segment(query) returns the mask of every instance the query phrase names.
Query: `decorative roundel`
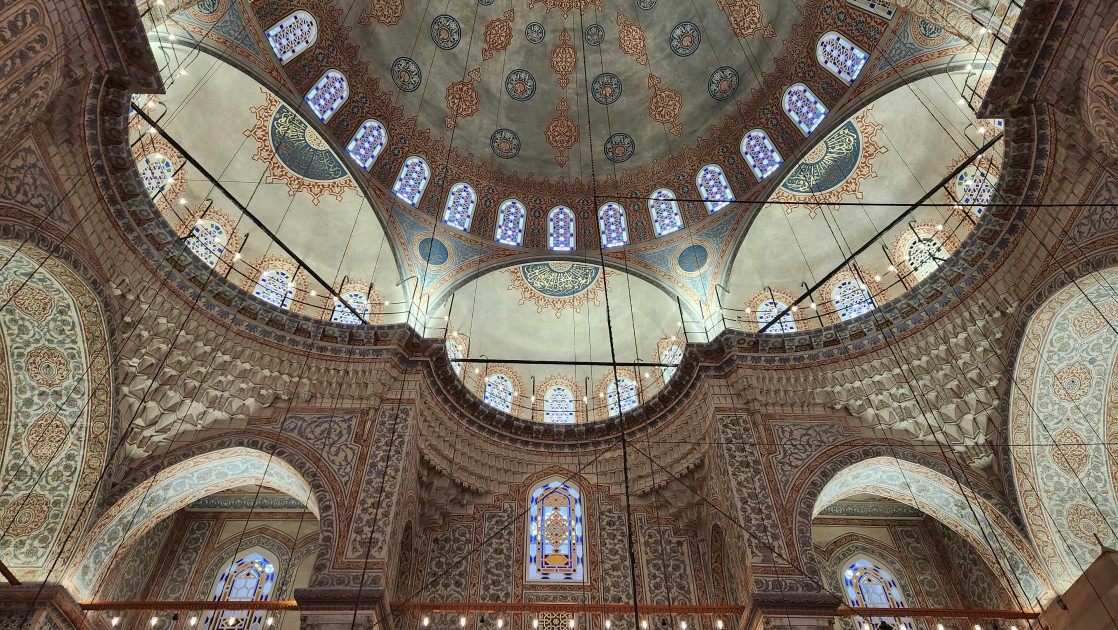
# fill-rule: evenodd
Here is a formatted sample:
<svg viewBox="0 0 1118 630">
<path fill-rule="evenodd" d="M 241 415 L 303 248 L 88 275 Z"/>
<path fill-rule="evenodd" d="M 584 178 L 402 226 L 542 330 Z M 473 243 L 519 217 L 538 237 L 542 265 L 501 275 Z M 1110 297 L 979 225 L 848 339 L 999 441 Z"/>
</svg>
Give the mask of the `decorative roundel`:
<svg viewBox="0 0 1118 630">
<path fill-rule="evenodd" d="M 633 138 L 627 134 L 623 133 L 615 133 L 606 140 L 604 147 L 604 151 L 607 158 L 611 161 L 617 163 L 625 162 L 632 157 L 635 152 L 635 142 Z"/>
<path fill-rule="evenodd" d="M 505 82 L 505 92 L 513 99 L 519 101 L 526 101 L 532 98 L 536 91 L 537 84 L 535 78 L 529 71 L 522 69 L 515 69 L 507 75 Z"/>
<path fill-rule="evenodd" d="M 636 6 L 641 9 L 645 10 L 649 10 L 655 7 L 657 0 L 636 0 Z"/>
<path fill-rule="evenodd" d="M 585 28 L 584 36 L 586 43 L 592 46 L 597 46 L 604 42 L 605 36 L 604 28 L 598 24 L 591 24 Z"/>
<path fill-rule="evenodd" d="M 921 45 L 929 48 L 939 46 L 946 42 L 951 36 L 950 32 L 931 22 L 921 19 L 911 20 L 909 27 L 914 39 Z"/>
<path fill-rule="evenodd" d="M 495 131 L 491 136 L 490 141 L 491 149 L 496 156 L 505 159 L 509 159 L 513 158 L 519 153 L 521 146 L 521 141 L 517 134 L 509 129 L 503 128 Z"/>
<path fill-rule="evenodd" d="M 479 5 L 488 6 L 492 5 L 493 4 L 495 0 L 478 0 Z"/>
<path fill-rule="evenodd" d="M 593 98 L 599 103 L 605 105 L 609 105 L 617 101 L 621 95 L 623 86 L 620 78 L 616 75 L 612 73 L 601 73 L 593 81 L 591 87 Z"/>
<path fill-rule="evenodd" d="M 528 41 L 533 44 L 539 44 L 544 40 L 546 32 L 545 28 L 540 22 L 530 22 L 525 29 L 525 36 Z"/>
<path fill-rule="evenodd" d="M 440 266 L 445 264 L 449 259 L 449 250 L 447 246 L 443 241 L 436 238 L 426 237 L 418 242 L 417 249 L 420 259 L 434 266 Z"/>
<path fill-rule="evenodd" d="M 735 69 L 729 66 L 722 66 L 714 71 L 711 75 L 708 81 L 708 92 L 712 99 L 723 101 L 730 99 L 737 90 L 739 83 L 739 76 Z"/>
<path fill-rule="evenodd" d="M 392 77 L 394 82 L 399 89 L 406 92 L 411 92 L 416 90 L 420 85 L 422 78 L 422 74 L 420 68 L 416 62 L 410 58 L 406 57 L 400 57 L 395 60 L 392 65 Z"/>
<path fill-rule="evenodd" d="M 707 248 L 700 244 L 692 244 L 682 249 L 676 258 L 676 263 L 680 270 L 688 274 L 695 274 L 700 272 L 706 267 L 710 257 Z"/>
<path fill-rule="evenodd" d="M 698 50 L 701 40 L 701 33 L 698 27 L 692 22 L 681 22 L 672 29 L 669 39 L 669 45 L 673 53 L 679 56 L 684 57 L 689 56 Z"/>
<path fill-rule="evenodd" d="M 217 12 L 221 5 L 221 0 L 201 0 L 194 8 L 200 13 L 204 15 L 211 15 Z"/>
<path fill-rule="evenodd" d="M 436 46 L 444 50 L 450 50 L 456 47 L 460 43 L 462 33 L 460 24 L 455 18 L 446 14 L 438 16 L 432 20 L 430 30 L 431 37 Z"/>
</svg>

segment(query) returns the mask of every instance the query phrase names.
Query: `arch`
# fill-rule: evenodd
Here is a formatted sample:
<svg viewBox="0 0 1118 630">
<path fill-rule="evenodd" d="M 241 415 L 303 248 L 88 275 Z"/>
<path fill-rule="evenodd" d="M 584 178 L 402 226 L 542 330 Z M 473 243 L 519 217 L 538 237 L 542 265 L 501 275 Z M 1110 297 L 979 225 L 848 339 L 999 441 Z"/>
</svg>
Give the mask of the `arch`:
<svg viewBox="0 0 1118 630">
<path fill-rule="evenodd" d="M 350 291 L 342 294 L 341 297 L 352 307 L 352 311 L 348 308 L 339 300 L 334 302 L 331 317 L 331 322 L 358 325 L 362 323 L 362 318 L 366 318 L 370 311 L 370 302 L 366 293 L 359 291 Z M 353 311 L 356 311 L 356 316 Z"/>
<path fill-rule="evenodd" d="M 254 484 L 277 490 L 304 502 L 312 513 L 319 515 L 318 504 L 310 486 L 301 474 L 279 457 L 252 448 L 227 447 L 190 457 L 165 468 L 132 487 L 101 516 L 79 546 L 76 557 L 79 561 L 65 576 L 64 583 L 82 598 L 90 595 L 116 557 L 123 557 L 131 547 L 160 521 L 200 498 L 243 485 Z"/>
<path fill-rule="evenodd" d="M 352 310 L 332 295 L 322 295 L 322 302 L 321 317 L 328 318 L 333 322 L 354 325 L 363 324 L 362 320 L 370 324 L 382 323 L 384 307 L 383 301 L 379 293 L 371 282 L 359 279 L 349 279 L 335 291 L 351 306 Z M 352 312 L 357 311 L 360 318 Z"/>
<path fill-rule="evenodd" d="M 612 417 L 635 408 L 639 403 L 637 392 L 637 384 L 634 378 L 620 376 L 607 386 L 606 397 L 608 408 L 608 415 Z"/>
<path fill-rule="evenodd" d="M 903 231 L 894 245 L 894 254 L 898 254 L 907 272 L 904 276 L 907 286 L 912 286 L 928 277 L 943 263 L 947 261 L 954 247 L 947 247 L 940 230 L 927 225 L 918 225 L 912 230 Z"/>
<path fill-rule="evenodd" d="M 305 96 L 305 100 L 322 122 L 326 122 L 348 98 L 349 94 L 348 81 L 340 71 L 332 69 L 326 71 Z"/>
<path fill-rule="evenodd" d="M 839 33 L 835 31 L 829 31 L 821 36 L 817 43 L 816 50 L 817 62 L 837 77 L 848 84 L 853 84 L 863 68 L 868 58 L 868 54 Z"/>
<path fill-rule="evenodd" d="M 22 580 L 43 580 L 57 557 L 62 566 L 71 558 L 64 540 L 67 532 L 84 530 L 89 521 L 82 508 L 90 501 L 105 461 L 113 416 L 108 329 L 99 299 L 88 284 L 62 261 L 28 242 L 18 245 L 5 240 L 0 243 L 0 291 L 9 302 L 0 312 L 0 389 L 5 417 L 0 423 L 0 476 L 0 531 L 3 535 L 4 563 Z"/>
<path fill-rule="evenodd" d="M 869 312 L 875 307 L 874 301 L 867 287 L 853 278 L 846 278 L 837 282 L 831 293 L 831 299 L 836 312 L 841 320 L 845 321 Z"/>
<path fill-rule="evenodd" d="M 503 202 L 499 207 L 497 224 L 494 237 L 496 242 L 511 246 L 518 247 L 522 244 L 526 214 L 524 205 L 516 199 L 510 199 Z"/>
<path fill-rule="evenodd" d="M 472 220 L 478 197 L 475 190 L 468 184 L 460 182 L 451 187 L 447 197 L 442 219 L 443 223 L 467 233 Z"/>
<path fill-rule="evenodd" d="M 584 539 L 584 514 L 581 489 L 572 481 L 566 481 L 559 477 L 552 477 L 534 485 L 529 489 L 526 534 L 525 581 L 553 583 L 558 582 L 574 583 L 583 582 L 586 577 L 585 565 L 586 561 Z"/>
<path fill-rule="evenodd" d="M 195 208 L 184 217 L 175 230 L 176 234 L 185 239 L 185 243 L 192 253 L 205 263 L 215 269 L 217 273 L 227 275 L 233 263 L 239 258 L 240 238 L 236 221 L 226 213 L 211 206 L 203 205 Z"/>
<path fill-rule="evenodd" d="M 683 358 L 683 351 L 679 343 L 666 340 L 660 344 L 657 359 L 658 362 L 664 364 L 671 364 L 672 367 L 661 367 L 662 378 L 665 384 L 674 376 Z"/>
<path fill-rule="evenodd" d="M 248 550 L 229 563 L 228 566 L 214 582 L 211 588 L 210 594 L 212 601 L 225 601 L 246 602 L 267 601 L 271 598 L 276 582 L 279 563 L 264 550 Z M 224 610 L 208 612 L 202 627 L 215 630 L 236 625 L 240 628 L 251 629 L 263 628 L 266 611 Z"/>
<path fill-rule="evenodd" d="M 983 159 L 977 159 L 959 172 L 952 184 L 954 196 L 954 203 L 971 214 L 973 218 L 978 218 L 993 200 L 998 180 L 996 167 L 991 160 Z"/>
<path fill-rule="evenodd" d="M 266 37 L 271 47 L 282 65 L 295 58 L 313 45 L 317 39 L 317 22 L 311 14 L 305 11 L 299 10 L 293 12 L 278 22 L 265 32 Z"/>
<path fill-rule="evenodd" d="M 512 405 L 514 397 L 518 392 L 514 389 L 513 381 L 506 375 L 502 373 L 488 375 L 485 380 L 485 386 L 483 399 L 485 403 L 495 408 L 508 413 L 512 413 Z"/>
<path fill-rule="evenodd" d="M 548 246 L 551 251 L 572 251 L 575 247 L 576 242 L 575 231 L 575 220 L 573 211 L 564 206 L 559 206 L 552 209 L 548 215 Z"/>
<path fill-rule="evenodd" d="M 766 132 L 760 129 L 753 129 L 744 135 L 740 147 L 740 151 L 758 181 L 761 182 L 783 164 L 782 158 Z"/>
<path fill-rule="evenodd" d="M 446 350 L 451 363 L 452 368 L 459 377 L 462 377 L 463 364 L 455 359 L 466 358 L 463 349 L 455 339 L 448 339 L 445 343 Z"/>
<path fill-rule="evenodd" d="M 583 385 L 567 375 L 561 374 L 553 374 L 542 379 L 535 386 L 532 419 L 538 422 L 560 424 L 583 422 L 587 420 L 586 411 L 586 397 Z"/>
<path fill-rule="evenodd" d="M 620 203 L 608 202 L 599 208 L 598 215 L 602 247 L 607 248 L 623 246 L 629 244 L 629 235 L 624 207 Z"/>
<path fill-rule="evenodd" d="M 566 385 L 556 384 L 544 391 L 544 422 L 558 424 L 574 423 L 576 419 L 575 410 L 575 399 L 574 394 Z"/>
<path fill-rule="evenodd" d="M 712 214 L 726 207 L 735 200 L 734 194 L 721 167 L 716 164 L 708 164 L 702 168 L 696 176 L 696 185 L 707 208 L 708 212 Z"/>
<path fill-rule="evenodd" d="M 805 136 L 809 135 L 817 128 L 828 113 L 828 109 L 823 104 L 805 84 L 798 83 L 789 87 L 785 92 L 782 100 L 785 113 L 796 125 Z"/>
<path fill-rule="evenodd" d="M 430 178 L 430 170 L 425 160 L 417 156 L 411 156 L 404 161 L 392 190 L 393 194 L 401 200 L 413 207 L 417 207 Z M 476 192 L 472 197 L 476 202 Z M 474 189 L 470 188 L 471 194 Z"/>
<path fill-rule="evenodd" d="M 281 308 L 287 308 L 291 305 L 295 292 L 295 283 L 289 272 L 284 269 L 274 268 L 263 270 L 260 274 L 255 284 L 253 295 L 258 298 L 268 303 Z"/>
<path fill-rule="evenodd" d="M 227 243 L 228 245 L 229 234 L 221 224 L 210 218 L 198 218 L 185 242 L 189 250 L 210 267 L 215 267 L 224 254 Z"/>
<path fill-rule="evenodd" d="M 365 120 L 346 147 L 347 154 L 365 171 L 369 171 L 386 145 L 387 139 L 387 128 L 377 120 L 371 118 Z"/>
<path fill-rule="evenodd" d="M 675 195 L 672 191 L 666 188 L 654 190 L 648 201 L 648 207 L 656 237 L 662 237 L 677 231 L 684 227 L 683 221 Z"/>
<path fill-rule="evenodd" d="M 911 592 L 911 587 L 898 580 L 899 573 L 886 564 L 863 553 L 859 553 L 844 560 L 841 577 L 848 605 L 854 607 L 889 608 L 904 608 L 907 602 L 915 602 L 905 594 Z M 913 625 L 908 618 L 892 617 L 891 620 L 901 628 L 909 628 Z M 881 617 L 871 617 L 868 621 L 874 628 L 885 618 Z"/>
</svg>

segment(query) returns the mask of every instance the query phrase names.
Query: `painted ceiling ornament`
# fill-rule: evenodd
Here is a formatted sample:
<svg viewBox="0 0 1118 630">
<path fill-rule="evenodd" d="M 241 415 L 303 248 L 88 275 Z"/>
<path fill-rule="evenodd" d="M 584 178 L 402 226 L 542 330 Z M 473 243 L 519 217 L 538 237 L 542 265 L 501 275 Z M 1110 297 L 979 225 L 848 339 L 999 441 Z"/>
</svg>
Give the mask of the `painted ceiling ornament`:
<svg viewBox="0 0 1118 630">
<path fill-rule="evenodd" d="M 862 184 L 865 180 L 878 177 L 872 162 L 877 156 L 888 152 L 888 148 L 876 142 L 876 136 L 884 127 L 870 119 L 872 108 L 868 108 L 845 123 L 817 144 L 800 162 L 771 197 L 772 201 L 786 203 L 785 210 L 789 215 L 801 206 L 807 209 L 809 218 L 814 218 L 823 204 L 835 204 L 850 196 L 863 199 Z"/>
<path fill-rule="evenodd" d="M 0 518 L 0 528 L 13 538 L 20 538 L 28 536 L 38 531 L 46 524 L 50 510 L 49 505 L 50 501 L 46 495 L 36 492 L 29 492 L 13 498 Z"/>
<path fill-rule="evenodd" d="M 53 411 L 48 411 L 35 420 L 24 436 L 26 451 L 35 462 L 41 466 L 50 462 L 57 453 L 61 452 L 69 434 L 68 428 Z"/>
<path fill-rule="evenodd" d="M 708 80 L 708 93 L 712 99 L 719 101 L 724 101 L 730 99 L 735 93 L 739 84 L 739 76 L 736 70 L 729 66 L 723 66 L 718 68 L 713 72 Z"/>
<path fill-rule="evenodd" d="M 431 37 L 436 46 L 443 50 L 450 50 L 456 47 L 460 42 L 462 33 L 460 23 L 452 16 L 445 14 L 437 16 L 432 22 L 430 30 Z"/>
<path fill-rule="evenodd" d="M 467 75 L 467 80 L 453 82 L 447 87 L 444 99 L 450 114 L 444 120 L 445 129 L 449 131 L 456 127 L 458 119 L 471 117 L 478 112 L 480 107 L 479 96 L 474 84 L 480 82 L 480 67 L 469 71 Z"/>
<path fill-rule="evenodd" d="M 545 138 L 549 145 L 557 151 L 555 159 L 558 166 L 565 167 L 569 159 L 567 152 L 579 142 L 580 136 L 579 127 L 566 115 L 570 109 L 566 99 L 560 99 L 556 107 L 557 114 L 547 125 L 544 130 Z"/>
<path fill-rule="evenodd" d="M 1070 403 L 1078 402 L 1087 396 L 1091 389 L 1093 378 L 1093 372 L 1086 364 L 1080 361 L 1076 361 L 1062 367 L 1055 373 L 1052 384 L 1053 394 L 1060 400 Z"/>
<path fill-rule="evenodd" d="M 658 123 L 668 125 L 669 132 L 676 137 L 680 137 L 682 133 L 682 126 L 678 123 L 678 119 L 682 112 L 683 102 L 681 94 L 673 89 L 660 87 L 661 80 L 656 74 L 649 74 L 647 83 L 649 88 L 653 90 L 647 109 L 649 118 Z"/>
<path fill-rule="evenodd" d="M 65 382 L 71 374 L 71 369 L 69 362 L 64 354 L 51 346 L 41 345 L 30 351 L 27 355 L 24 366 L 27 374 L 35 383 L 46 388 L 55 388 Z"/>
<path fill-rule="evenodd" d="M 578 54 L 571 42 L 571 34 L 564 28 L 559 35 L 559 43 L 551 50 L 551 66 L 558 78 L 558 84 L 561 89 L 566 89 L 569 84 L 569 79 L 577 67 Z"/>
<path fill-rule="evenodd" d="M 7 293 L 12 304 L 29 318 L 40 324 L 49 316 L 54 306 L 54 300 L 49 293 L 33 285 L 19 282 L 11 282 L 7 288 Z"/>
<path fill-rule="evenodd" d="M 359 16 L 359 23 L 363 25 L 371 24 L 374 20 L 379 23 L 388 26 L 393 26 L 399 23 L 403 15 L 405 9 L 404 4 L 404 0 L 369 0 L 369 7 Z"/>
<path fill-rule="evenodd" d="M 496 130 L 491 136 L 490 141 L 491 149 L 495 155 L 503 159 L 511 159 L 517 156 L 521 148 L 521 141 L 518 135 L 513 131 L 506 128 Z"/>
<path fill-rule="evenodd" d="M 636 0 L 637 7 L 643 10 L 650 10 L 654 8 L 656 4 L 656 0 Z"/>
<path fill-rule="evenodd" d="M 485 45 L 482 50 L 482 59 L 487 61 L 492 59 L 496 53 L 506 50 L 512 41 L 512 32 L 511 25 L 515 18 L 515 9 L 508 9 L 500 17 L 490 21 L 486 25 L 483 37 Z"/>
<path fill-rule="evenodd" d="M 612 135 L 607 139 L 604 145 L 604 151 L 606 158 L 615 163 L 621 163 L 626 161 L 634 155 L 636 146 L 635 141 L 629 134 L 619 132 Z"/>
<path fill-rule="evenodd" d="M 621 96 L 623 89 L 623 85 L 621 79 L 615 74 L 606 72 L 598 75 L 592 82 L 591 87 L 591 92 L 595 101 L 603 105 L 609 105 L 617 101 Z"/>
<path fill-rule="evenodd" d="M 776 31 L 771 23 L 764 24 L 764 16 L 757 0 L 716 0 L 717 6 L 725 12 L 731 31 L 738 37 L 742 38 L 751 36 L 759 32 L 766 38 L 772 38 L 776 36 Z"/>
<path fill-rule="evenodd" d="M 604 42 L 605 36 L 604 28 L 598 24 L 592 24 L 587 26 L 584 32 L 584 38 L 587 44 L 593 46 L 598 46 Z"/>
<path fill-rule="evenodd" d="M 630 21 L 626 15 L 619 13 L 615 21 L 620 28 L 618 35 L 618 45 L 620 50 L 627 55 L 633 56 L 639 65 L 648 66 L 648 59 L 646 49 L 645 30 L 638 24 Z"/>
<path fill-rule="evenodd" d="M 1052 459 L 1055 464 L 1070 475 L 1078 475 L 1085 469 L 1090 459 L 1090 455 L 1085 438 L 1069 426 L 1064 428 L 1057 433 L 1054 440 L 1057 446 L 1056 454 Z"/>
<path fill-rule="evenodd" d="M 549 308 L 554 310 L 557 318 L 561 317 L 564 310 L 569 308 L 578 313 L 588 303 L 599 306 L 599 292 L 604 291 L 605 281 L 599 266 L 579 263 L 560 262 L 529 263 L 504 270 L 512 277 L 508 290 L 520 292 L 519 305 L 533 302 L 540 313 Z M 616 273 L 607 270 L 607 275 L 611 277 Z"/>
<path fill-rule="evenodd" d="M 573 10 L 581 12 L 586 8 L 592 5 L 600 12 L 602 8 L 601 0 L 529 0 L 529 9 L 533 8 L 537 5 L 542 5 L 545 9 L 545 13 L 550 11 L 556 9 L 562 12 L 564 19 Z"/>
<path fill-rule="evenodd" d="M 405 92 L 413 92 L 419 87 L 422 81 L 422 71 L 416 62 L 412 59 L 408 57 L 399 57 L 393 63 L 391 67 L 391 73 L 393 81 L 398 88 Z"/>
<path fill-rule="evenodd" d="M 515 69 L 508 74 L 505 81 L 505 90 L 509 97 L 518 101 L 526 101 L 531 99 L 535 95 L 536 89 L 536 81 L 533 75 L 529 71 L 522 69 Z"/>
<path fill-rule="evenodd" d="M 697 25 L 691 22 L 681 22 L 672 29 L 669 38 L 669 46 L 673 53 L 681 57 L 686 57 L 691 55 L 698 49 L 701 42 L 701 33 Z"/>
<path fill-rule="evenodd" d="M 542 42 L 546 35 L 546 30 L 543 24 L 539 22 L 531 22 L 526 26 L 525 33 L 525 37 L 528 42 L 534 44 L 538 44 Z"/>
</svg>

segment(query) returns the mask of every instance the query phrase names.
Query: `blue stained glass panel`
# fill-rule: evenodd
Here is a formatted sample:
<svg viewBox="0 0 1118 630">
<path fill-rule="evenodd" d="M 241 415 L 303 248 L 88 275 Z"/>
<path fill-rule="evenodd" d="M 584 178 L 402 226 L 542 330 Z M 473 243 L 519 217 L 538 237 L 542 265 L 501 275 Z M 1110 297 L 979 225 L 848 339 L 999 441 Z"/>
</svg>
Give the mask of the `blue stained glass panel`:
<svg viewBox="0 0 1118 630">
<path fill-rule="evenodd" d="M 603 248 L 617 247 L 626 245 L 630 242 L 624 208 L 619 203 L 609 202 L 600 207 L 598 214 L 600 231 Z"/>
<path fill-rule="evenodd" d="M 496 242 L 511 246 L 519 247 L 522 243 L 526 215 L 526 211 L 522 203 L 517 200 L 506 200 L 499 208 L 495 238 Z"/>
<path fill-rule="evenodd" d="M 551 210 L 548 216 L 548 246 L 551 251 L 572 251 L 575 247 L 575 237 L 574 214 L 569 208 L 560 206 Z"/>
<path fill-rule="evenodd" d="M 868 58 L 868 54 L 836 31 L 830 31 L 822 36 L 817 45 L 817 59 L 819 63 L 833 74 L 849 84 L 853 84 L 864 66 Z"/>
<path fill-rule="evenodd" d="M 853 318 L 868 312 L 874 308 L 874 303 L 868 291 L 862 287 L 860 283 L 852 279 L 848 279 L 840 282 L 833 291 L 832 301 L 836 310 L 843 321 Z"/>
<path fill-rule="evenodd" d="M 367 119 L 353 137 L 347 146 L 347 152 L 363 170 L 369 171 L 386 144 L 387 134 L 385 127 L 378 121 L 374 119 Z"/>
<path fill-rule="evenodd" d="M 527 538 L 526 579 L 533 582 L 582 582 L 585 578 L 584 516 L 580 490 L 574 484 L 557 480 L 553 480 L 534 487 L 529 496 Z"/>
<path fill-rule="evenodd" d="M 805 135 L 810 135 L 819 125 L 827 114 L 828 110 L 816 96 L 804 84 L 795 84 L 786 90 L 783 100 L 784 111 L 789 117 Z"/>
<path fill-rule="evenodd" d="M 553 386 L 545 392 L 544 409 L 544 420 L 548 423 L 566 424 L 575 422 L 575 404 L 574 397 L 568 388 L 561 386 Z"/>
<path fill-rule="evenodd" d="M 666 188 L 662 188 L 653 192 L 648 202 L 649 209 L 655 233 L 659 237 L 670 234 L 683 228 L 683 220 L 674 194 Z"/>
<path fill-rule="evenodd" d="M 444 209 L 443 218 L 443 223 L 465 232 L 469 230 L 477 199 L 476 193 L 470 185 L 463 183 L 457 183 L 450 189 Z"/>
<path fill-rule="evenodd" d="M 393 187 L 393 193 L 400 199 L 413 207 L 417 207 L 420 199 L 430 179 L 430 169 L 422 158 L 412 156 L 406 160 L 399 174 Z"/>
<path fill-rule="evenodd" d="M 317 25 L 315 19 L 308 13 L 304 11 L 295 11 L 266 31 L 266 38 L 282 64 L 286 63 L 300 54 L 312 45 L 317 39 Z"/>
<path fill-rule="evenodd" d="M 254 289 L 254 295 L 264 301 L 282 308 L 287 308 L 294 296 L 295 287 L 290 275 L 286 271 L 273 269 L 262 273 Z"/>
<path fill-rule="evenodd" d="M 783 164 L 782 158 L 769 137 L 763 130 L 755 129 L 745 134 L 742 140 L 740 149 L 743 156 L 758 181 L 762 181 Z"/>
<path fill-rule="evenodd" d="M 506 376 L 502 374 L 490 375 L 486 380 L 484 396 L 484 402 L 495 408 L 505 412 L 511 412 L 513 398 L 514 392 L 511 380 Z"/>
<path fill-rule="evenodd" d="M 349 97 L 348 82 L 339 71 L 329 69 L 305 96 L 305 100 L 321 121 L 326 122 Z"/>
</svg>

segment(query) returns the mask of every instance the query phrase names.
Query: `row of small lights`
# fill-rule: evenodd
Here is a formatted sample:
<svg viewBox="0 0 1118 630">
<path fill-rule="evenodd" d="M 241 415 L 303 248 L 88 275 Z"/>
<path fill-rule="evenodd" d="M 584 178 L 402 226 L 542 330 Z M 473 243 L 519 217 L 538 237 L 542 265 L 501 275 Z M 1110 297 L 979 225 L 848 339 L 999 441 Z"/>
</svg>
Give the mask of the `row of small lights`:
<svg viewBox="0 0 1118 630">
<path fill-rule="evenodd" d="M 862 630 L 874 630 L 874 626 L 872 626 L 870 622 L 863 622 L 862 626 Z M 941 623 L 937 623 L 936 630 L 946 630 L 945 626 Z M 974 624 L 973 630 L 984 630 L 984 628 L 979 624 Z M 900 626 L 902 630 L 912 627 L 909 624 L 901 623 Z M 885 627 L 892 628 L 883 621 L 881 625 L 877 626 L 878 629 Z M 1009 630 L 1019 630 L 1017 625 L 1012 625 Z M 997 625 L 993 625 L 992 628 L 996 630 Z"/>
<path fill-rule="evenodd" d="M 157 626 L 162 619 L 158 616 L 152 616 L 150 619 L 150 625 L 153 627 Z M 121 617 L 113 616 L 110 621 L 111 626 L 115 627 L 119 625 L 121 621 Z M 196 626 L 198 622 L 198 616 L 191 616 L 188 621 L 188 625 L 192 627 Z M 235 626 L 239 620 L 235 617 L 231 617 L 227 619 L 226 624 L 231 627 Z M 272 626 L 275 622 L 275 618 L 268 616 L 265 621 L 266 626 Z M 178 617 L 177 613 L 172 616 L 172 621 L 176 621 Z"/>
<path fill-rule="evenodd" d="M 715 628 L 718 630 L 723 630 L 724 624 L 721 619 L 715 619 Z M 467 624 L 467 617 L 463 615 L 459 617 L 459 626 L 464 628 Z M 643 619 L 640 623 L 641 630 L 648 630 L 649 626 L 649 620 Z M 573 617 L 567 620 L 567 627 L 572 629 L 576 627 L 576 621 Z M 422 617 L 422 627 L 428 627 L 431 621 L 429 616 Z M 686 630 L 689 626 L 686 620 L 681 620 L 679 624 L 680 630 Z M 496 628 L 503 628 L 505 622 L 503 618 L 497 618 L 496 623 Z M 612 622 L 609 618 L 604 621 L 603 627 L 608 630 L 612 627 Z M 539 619 L 533 618 L 531 622 L 533 628 L 538 630 L 539 624 Z M 480 620 L 484 623 L 484 617 Z"/>
</svg>

